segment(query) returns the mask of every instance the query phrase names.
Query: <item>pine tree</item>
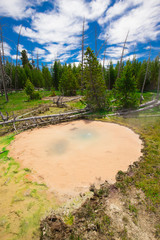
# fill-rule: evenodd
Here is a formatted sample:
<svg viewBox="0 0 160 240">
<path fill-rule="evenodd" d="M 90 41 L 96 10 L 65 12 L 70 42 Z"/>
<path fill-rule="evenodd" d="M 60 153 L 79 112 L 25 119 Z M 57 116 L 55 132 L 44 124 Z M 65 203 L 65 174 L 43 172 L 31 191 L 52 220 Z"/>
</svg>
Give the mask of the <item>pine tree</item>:
<svg viewBox="0 0 160 240">
<path fill-rule="evenodd" d="M 23 67 L 25 67 L 25 65 L 28 65 L 32 70 L 32 66 L 29 61 L 28 58 L 26 50 L 22 50 L 21 54 L 21 58 Z"/>
<path fill-rule="evenodd" d="M 105 74 L 105 77 L 106 85 L 108 89 L 112 89 L 115 83 L 116 79 L 116 73 L 112 62 L 111 60 L 108 68 Z"/>
<path fill-rule="evenodd" d="M 95 55 L 91 49 L 92 48 L 88 47 L 85 54 L 85 63 L 84 76 L 86 91 L 86 101 L 89 106 L 93 109 L 95 110 L 98 109 L 104 109 L 107 107 L 106 102 L 106 90 L 105 83 L 103 79 L 102 70 L 100 65 Z"/>
<path fill-rule="evenodd" d="M 47 66 L 43 66 L 42 69 L 42 73 L 44 80 L 44 84 L 46 89 L 50 90 L 52 85 L 52 79 L 51 74 Z"/>
<path fill-rule="evenodd" d="M 51 69 L 52 77 L 53 81 L 53 85 L 56 91 L 57 90 L 59 89 L 59 83 L 61 78 L 62 72 L 62 67 L 60 61 L 55 61 L 53 67 Z"/>
<path fill-rule="evenodd" d="M 133 108 L 137 106 L 138 104 L 137 92 L 136 85 L 136 81 L 134 77 L 132 75 L 132 66 L 130 61 L 127 61 L 126 66 L 125 66 L 123 71 L 121 77 L 116 80 L 114 92 L 115 92 L 116 101 L 118 108 L 128 109 L 129 108 Z"/>
<path fill-rule="evenodd" d="M 76 82 L 76 78 L 72 71 L 71 65 L 68 66 L 65 64 L 62 75 L 59 85 L 59 88 L 62 93 L 66 96 L 72 96 L 76 95 L 76 88 L 77 90 Z"/>
<path fill-rule="evenodd" d="M 35 68 L 32 70 L 32 74 L 33 82 L 34 86 L 38 88 L 43 87 L 44 87 L 44 79 L 42 73 L 39 69 Z"/>
</svg>

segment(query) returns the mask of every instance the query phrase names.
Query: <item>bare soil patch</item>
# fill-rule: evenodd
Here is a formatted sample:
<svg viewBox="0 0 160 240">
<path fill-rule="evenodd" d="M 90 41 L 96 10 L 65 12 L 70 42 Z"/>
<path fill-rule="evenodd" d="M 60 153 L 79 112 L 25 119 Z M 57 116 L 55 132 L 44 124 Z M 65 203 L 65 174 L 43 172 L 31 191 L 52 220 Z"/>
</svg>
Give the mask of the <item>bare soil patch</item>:
<svg viewBox="0 0 160 240">
<path fill-rule="evenodd" d="M 106 180 L 110 183 L 114 183 L 116 174 L 119 170 L 126 171 L 129 165 L 138 160 L 141 155 L 142 142 L 137 134 L 128 128 L 117 124 L 94 121 L 79 120 L 75 121 L 27 131 L 16 136 L 14 142 L 9 146 L 10 154 L 14 159 L 21 163 L 22 168 L 30 168 L 34 174 L 34 178 L 43 180 L 51 190 L 60 195 L 66 195 L 75 196 L 82 192 L 86 192 L 91 184 L 95 184 L 97 186 Z"/>
</svg>

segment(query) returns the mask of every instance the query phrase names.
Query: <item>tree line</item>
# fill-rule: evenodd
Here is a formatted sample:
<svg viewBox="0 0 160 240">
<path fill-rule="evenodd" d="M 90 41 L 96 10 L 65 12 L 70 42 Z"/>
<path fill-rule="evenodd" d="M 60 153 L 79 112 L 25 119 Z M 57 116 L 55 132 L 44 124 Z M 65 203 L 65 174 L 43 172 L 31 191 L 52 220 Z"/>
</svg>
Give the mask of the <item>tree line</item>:
<svg viewBox="0 0 160 240">
<path fill-rule="evenodd" d="M 88 47 L 84 56 L 83 68 L 81 63 L 77 66 L 74 64 L 62 64 L 57 59 L 50 68 L 46 65 L 42 65 L 41 70 L 38 65 L 36 67 L 34 61 L 29 61 L 26 50 L 21 51 L 21 60 L 22 64 L 16 66 L 12 63 L 8 61 L 3 65 L 6 81 L 6 88 L 14 90 L 20 89 L 24 89 L 29 80 L 33 87 L 30 84 L 29 88 L 44 88 L 48 90 L 59 90 L 62 95 L 67 96 L 76 95 L 78 90 L 82 95 L 84 90 L 85 92 L 86 98 L 89 104 L 93 107 L 95 106 L 100 109 L 108 105 L 106 102 L 108 98 L 106 96 L 106 90 L 112 90 L 116 97 L 121 100 L 121 105 L 126 108 L 136 106 L 135 93 L 137 90 L 141 91 L 145 77 L 145 85 L 144 90 L 153 90 L 157 89 L 159 66 L 159 57 L 157 57 L 152 61 L 147 62 L 145 59 L 142 63 L 135 57 L 133 59 L 126 62 L 119 62 L 114 66 L 111 60 L 107 67 L 102 66 L 93 51 Z M 3 87 L 1 84 L 1 92 L 3 95 Z M 130 99 L 126 104 L 125 99 Z M 32 96 L 36 96 L 35 92 Z M 83 75 L 81 74 L 83 69 Z"/>
<path fill-rule="evenodd" d="M 27 57 L 27 53 L 24 49 L 21 53 L 21 57 L 22 65 L 17 65 L 17 81 L 16 85 L 17 89 L 24 89 L 27 79 L 29 79 L 36 88 L 44 88 L 49 90 L 52 88 L 59 90 L 65 94 L 63 95 L 72 95 L 76 94 L 75 90 L 80 90 L 81 86 L 81 63 L 77 67 L 74 63 L 72 64 L 66 64 L 62 65 L 60 61 L 56 60 L 49 70 L 49 68 L 47 65 L 42 65 L 42 69 L 35 67 L 34 61 L 30 62 Z M 141 91 L 141 90 L 146 72 L 147 65 L 147 61 L 145 60 L 142 62 L 138 61 L 134 56 L 133 60 L 129 60 L 126 62 L 130 62 L 131 65 L 132 77 L 134 77 L 136 81 L 137 90 Z M 107 67 L 103 67 L 101 64 L 99 65 L 101 69 L 105 83 L 107 89 L 111 90 L 114 86 L 117 78 L 119 66 L 119 60 L 115 66 L 113 64 L 111 60 Z M 146 79 L 145 90 L 155 90 L 157 87 L 157 83 L 159 67 L 159 57 L 157 56 L 154 60 L 149 62 L 148 74 Z M 7 88 L 15 89 L 15 80 L 16 66 L 12 63 L 7 60 L 4 67 L 6 75 L 8 76 L 7 83 Z M 121 66 L 121 73 L 122 75 L 127 64 L 123 62 Z"/>
</svg>

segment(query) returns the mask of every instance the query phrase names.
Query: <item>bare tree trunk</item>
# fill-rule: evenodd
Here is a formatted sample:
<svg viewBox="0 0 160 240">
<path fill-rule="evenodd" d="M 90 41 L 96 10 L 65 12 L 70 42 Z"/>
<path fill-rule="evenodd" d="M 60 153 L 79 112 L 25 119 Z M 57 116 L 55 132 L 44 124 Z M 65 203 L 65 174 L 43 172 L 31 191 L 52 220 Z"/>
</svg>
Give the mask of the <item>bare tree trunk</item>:
<svg viewBox="0 0 160 240">
<path fill-rule="evenodd" d="M 0 67 L 2 79 L 3 87 L 5 95 L 6 101 L 7 103 L 8 101 L 8 97 L 6 85 L 5 81 L 5 77 L 4 70 L 2 62 L 1 49 L 0 52 Z"/>
<path fill-rule="evenodd" d="M 143 93 L 146 81 L 147 77 L 149 64 L 150 60 L 151 46 L 150 44 L 150 49 L 148 61 L 147 62 L 147 66 L 145 76 L 142 87 L 140 99 L 140 103 L 142 103 L 143 97 Z"/>
<path fill-rule="evenodd" d="M 97 57 L 97 26 L 95 24 L 95 54 Z"/>
<path fill-rule="evenodd" d="M 4 64 L 4 54 L 3 41 L 2 28 L 1 24 L 0 24 L 1 38 L 1 44 L 2 54 L 3 58 L 2 61 Z M 3 80 L 1 83 L 1 96 L 3 96 Z M 1 73 L 2 75 L 2 70 Z M 2 77 L 3 79 L 3 76 Z"/>
<path fill-rule="evenodd" d="M 111 89 L 110 76 L 110 64 L 109 67 L 108 76 L 109 82 L 108 80 L 108 85 L 109 91 Z"/>
<path fill-rule="evenodd" d="M 83 20 L 82 35 L 82 62 L 81 77 L 81 93 L 83 93 L 83 82 L 84 80 L 83 78 L 83 74 L 84 70 L 83 72 L 84 68 L 83 70 L 84 65 L 83 67 L 84 63 L 84 31 L 85 21 L 85 17 Z"/>
<path fill-rule="evenodd" d="M 2 63 L 5 67 L 5 61 L 4 52 L 3 39 L 2 27 L 0 23 L 1 38 L 1 42 L 2 56 Z"/>
<path fill-rule="evenodd" d="M 129 32 L 128 30 L 126 37 L 123 47 L 120 61 L 118 72 L 117 79 L 120 77 L 121 68 L 124 54 L 124 52 L 127 40 L 129 33 Z"/>
<path fill-rule="evenodd" d="M 21 24 L 18 37 L 17 47 L 16 60 L 16 65 L 15 78 L 15 91 L 17 89 L 18 75 L 17 71 L 18 57 L 19 45 L 20 37 L 22 26 Z"/>
<path fill-rule="evenodd" d="M 105 61 L 106 47 L 106 43 L 105 45 L 104 55 L 103 62 L 103 78 L 105 81 Z"/>
<path fill-rule="evenodd" d="M 37 53 L 37 68 L 39 71 L 39 59 L 38 50 Z"/>
<path fill-rule="evenodd" d="M 99 49 L 96 55 L 97 58 L 99 54 L 103 46 L 104 46 L 104 44 L 106 49 L 106 45 L 108 38 L 102 43 L 102 44 Z"/>
<path fill-rule="evenodd" d="M 33 51 L 31 51 L 32 59 L 32 67 L 34 68 L 35 67 L 34 62 L 35 64 L 33 57 Z"/>
<path fill-rule="evenodd" d="M 11 93 L 12 91 L 12 63 L 13 65 L 12 60 L 12 56 L 11 58 L 11 63 L 10 76 L 10 83 Z"/>
</svg>

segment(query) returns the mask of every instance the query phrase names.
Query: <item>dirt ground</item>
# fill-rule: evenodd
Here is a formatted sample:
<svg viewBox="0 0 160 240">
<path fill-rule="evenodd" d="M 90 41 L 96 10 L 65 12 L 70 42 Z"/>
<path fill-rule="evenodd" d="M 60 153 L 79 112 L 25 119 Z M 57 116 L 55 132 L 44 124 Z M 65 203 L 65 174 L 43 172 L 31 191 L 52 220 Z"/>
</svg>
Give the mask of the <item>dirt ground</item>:
<svg viewBox="0 0 160 240">
<path fill-rule="evenodd" d="M 10 152 L 10 156 L 19 162 L 23 168 L 28 168 L 32 170 L 32 175 L 27 177 L 33 178 L 36 181 L 42 181 L 54 192 L 61 196 L 67 195 L 71 196 L 75 196 L 82 192 L 86 192 L 91 184 L 95 184 L 97 186 L 106 180 L 110 183 L 114 183 L 116 174 L 119 170 L 126 171 L 129 165 L 138 160 L 141 155 L 142 143 L 138 135 L 128 128 L 116 124 L 97 121 L 78 120 L 76 121 L 49 126 L 43 128 L 26 131 L 16 136 L 15 139 L 9 147 Z"/>
</svg>

